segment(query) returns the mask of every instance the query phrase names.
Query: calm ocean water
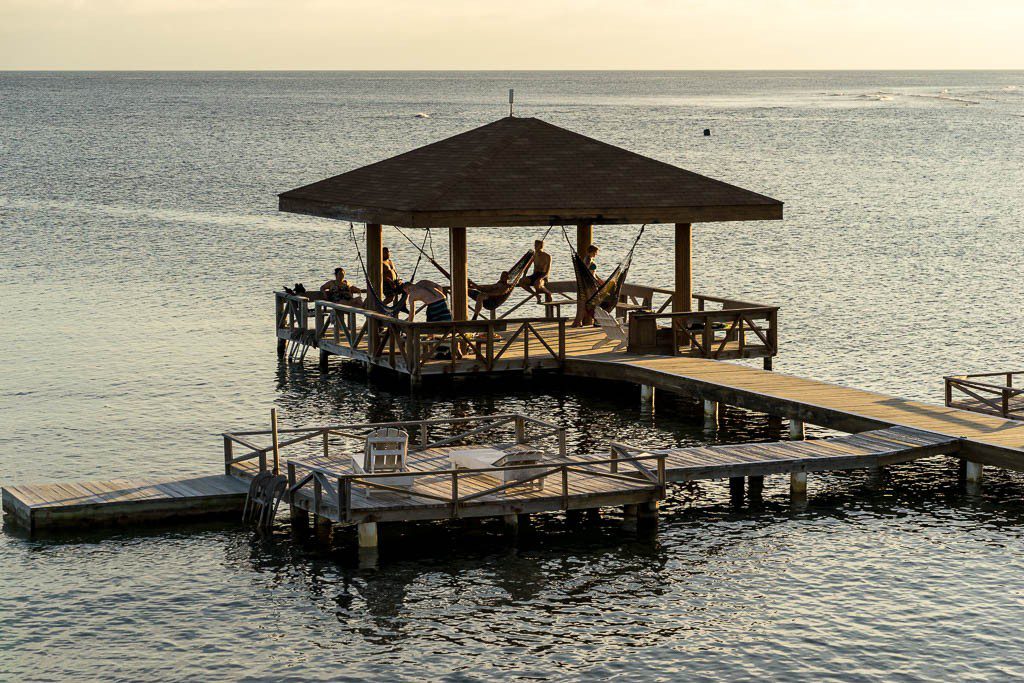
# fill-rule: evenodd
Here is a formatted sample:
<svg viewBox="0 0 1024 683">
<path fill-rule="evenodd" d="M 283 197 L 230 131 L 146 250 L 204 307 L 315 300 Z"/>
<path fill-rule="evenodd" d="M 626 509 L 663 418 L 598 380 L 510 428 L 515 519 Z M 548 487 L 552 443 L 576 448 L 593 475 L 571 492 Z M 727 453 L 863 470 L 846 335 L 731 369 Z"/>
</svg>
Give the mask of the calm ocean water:
<svg viewBox="0 0 1024 683">
<path fill-rule="evenodd" d="M 289 425 L 344 419 L 391 419 L 519 409 L 538 402 L 573 428 L 571 447 L 584 452 L 611 438 L 655 444 L 705 443 L 693 403 L 663 395 L 654 418 L 641 416 L 635 389 L 556 381 L 477 383 L 410 398 L 404 387 L 342 369 L 321 377 L 312 360 L 303 367 L 278 364 L 274 350 L 271 290 L 286 282 L 319 283 L 338 261 L 357 268 L 346 225 L 276 212 L 276 193 L 490 121 L 504 114 L 507 87 L 515 87 L 520 111 L 786 201 L 785 222 L 695 226 L 695 290 L 782 305 L 780 370 L 940 403 L 943 373 L 1017 368 L 1021 345 L 1024 148 L 1024 72 L 720 73 L 0 73 L 0 349 L 0 483 L 217 471 L 220 431 L 263 425 L 272 405 Z M 1024 594 L 1015 580 L 1024 566 L 1024 478 L 992 471 L 980 497 L 958 490 L 955 463 L 939 458 L 893 469 L 884 490 L 868 490 L 863 472 L 814 476 L 808 508 L 791 510 L 782 481 L 768 480 L 764 510 L 733 512 L 719 483 L 676 488 L 653 538 L 621 532 L 614 519 L 580 534 L 553 516 L 520 542 L 444 526 L 385 531 L 378 567 L 359 567 L 350 537 L 329 548 L 292 542 L 283 528 L 267 541 L 229 524 L 28 540 L 10 529 L 0 536 L 0 680 L 449 679 L 720 679 L 985 680 L 1024 676 Z M 483 279 L 517 258 L 535 230 L 472 231 L 470 273 Z M 633 271 L 637 280 L 670 282 L 669 229 L 651 229 Z M 717 440 L 768 439 L 764 417 L 731 410 Z M 609 264 L 629 245 L 633 228 L 597 228 Z M 388 232 L 402 268 L 415 262 L 412 249 Z M 564 245 L 555 241 L 555 270 L 570 276 Z"/>
</svg>

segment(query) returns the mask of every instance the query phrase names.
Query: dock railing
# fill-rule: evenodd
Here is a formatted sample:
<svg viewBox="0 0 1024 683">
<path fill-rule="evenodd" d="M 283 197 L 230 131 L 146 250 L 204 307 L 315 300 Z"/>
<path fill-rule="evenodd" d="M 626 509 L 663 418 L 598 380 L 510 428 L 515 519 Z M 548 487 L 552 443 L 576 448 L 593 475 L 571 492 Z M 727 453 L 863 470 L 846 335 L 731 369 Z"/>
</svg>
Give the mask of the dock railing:
<svg viewBox="0 0 1024 683">
<path fill-rule="evenodd" d="M 945 376 L 945 406 L 1012 419 L 1024 420 L 1024 371 L 1003 372 Z M 1014 377 L 1021 386 L 1014 386 Z"/>
<path fill-rule="evenodd" d="M 402 370 L 414 376 L 421 375 L 425 365 L 434 361 L 446 350 L 443 360 L 454 370 L 458 364 L 462 370 L 468 361 L 476 370 L 491 371 L 499 362 L 521 364 L 524 369 L 549 361 L 555 366 L 565 359 L 567 319 L 560 318 L 527 317 L 438 322 L 412 321 L 381 314 L 358 307 L 324 301 L 315 301 L 315 339 L 331 345 L 352 357 L 365 358 L 372 363 Z M 508 351 L 516 344 L 515 356 Z"/>
<path fill-rule="evenodd" d="M 562 426 L 519 413 L 503 413 L 487 416 L 459 417 L 389 422 L 340 424 L 293 428 L 277 429 L 277 442 L 274 430 L 255 430 L 223 433 L 225 473 L 231 475 L 233 466 L 257 459 L 259 471 L 279 471 L 284 449 L 289 448 L 289 457 L 316 455 L 328 457 L 343 444 L 357 442 L 361 451 L 363 441 L 370 432 L 385 427 L 395 427 L 410 432 L 410 450 L 415 451 L 461 443 L 486 435 L 510 438 L 517 444 L 539 444 L 545 439 L 555 438 L 559 455 L 564 457 L 566 453 L 566 429 Z M 290 448 L 302 444 L 302 448 Z"/>
<path fill-rule="evenodd" d="M 258 471 L 279 471 L 283 450 L 304 444 L 299 453 L 290 453 L 289 458 L 313 455 L 328 457 L 349 441 L 358 444 L 357 452 L 361 452 L 362 443 L 370 432 L 383 427 L 397 427 L 410 432 L 410 450 L 414 451 L 473 442 L 484 436 L 511 436 L 518 445 L 538 445 L 542 439 L 556 438 L 559 461 L 467 469 L 410 470 L 400 474 L 413 479 L 446 477 L 450 480 L 449 494 L 441 495 L 417 489 L 411 495 L 448 504 L 451 517 L 458 517 L 462 505 L 502 491 L 527 486 L 549 477 L 557 477 L 561 508 L 569 509 L 570 474 L 608 478 L 630 483 L 645 482 L 655 487 L 659 498 L 665 496 L 667 454 L 641 451 L 613 443 L 608 458 L 567 461 L 566 429 L 562 426 L 518 413 L 505 413 L 487 416 L 334 425 L 279 429 L 275 448 L 272 430 L 251 430 L 223 434 L 225 472 L 230 475 L 235 466 L 256 459 Z M 312 512 L 318 514 L 335 513 L 341 521 L 350 521 L 353 485 L 372 490 L 410 494 L 410 489 L 392 486 L 381 481 L 396 477 L 396 472 L 338 474 L 313 462 L 301 472 L 293 460 L 285 462 L 289 484 L 289 503 L 301 490 L 309 490 L 313 500 Z M 460 493 L 460 480 L 489 474 L 499 481 L 494 486 L 468 493 Z M 526 476 L 507 481 L 506 473 L 526 471 Z M 255 442 L 268 439 L 272 442 L 264 446 Z M 236 455 L 236 446 L 244 450 Z"/>
<path fill-rule="evenodd" d="M 778 307 L 698 294 L 693 297 L 698 310 L 681 312 L 633 312 L 629 318 L 629 351 L 639 353 L 666 352 L 676 355 L 685 355 L 713 359 L 775 356 L 778 352 Z M 717 309 L 710 309 L 708 304 L 719 305 Z"/>
<path fill-rule="evenodd" d="M 275 292 L 275 326 L 279 339 L 315 346 L 315 338 L 309 324 L 310 315 L 312 311 L 312 301 L 305 297 L 297 295 L 291 295 L 284 292 Z"/>
</svg>

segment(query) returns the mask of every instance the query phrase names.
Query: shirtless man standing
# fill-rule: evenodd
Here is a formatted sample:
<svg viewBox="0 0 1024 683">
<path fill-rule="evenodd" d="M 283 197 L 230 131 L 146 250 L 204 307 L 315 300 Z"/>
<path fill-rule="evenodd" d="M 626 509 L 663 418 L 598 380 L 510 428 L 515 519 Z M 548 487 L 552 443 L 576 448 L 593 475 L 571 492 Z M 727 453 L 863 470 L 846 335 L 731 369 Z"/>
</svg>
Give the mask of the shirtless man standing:
<svg viewBox="0 0 1024 683">
<path fill-rule="evenodd" d="M 426 307 L 426 318 L 428 322 L 444 322 L 452 320 L 451 312 L 448 306 L 443 287 L 435 282 L 428 280 L 421 280 L 414 283 L 406 282 L 401 285 L 401 290 L 407 294 L 406 304 L 409 310 L 409 321 L 413 321 L 416 310 L 416 302 L 422 302 Z M 451 359 L 451 347 L 443 344 L 436 348 L 434 359 Z"/>
<path fill-rule="evenodd" d="M 533 273 L 520 279 L 520 286 L 530 292 L 535 294 L 544 293 L 546 301 L 552 301 L 552 295 L 546 288 L 546 284 L 550 273 L 551 261 L 551 255 L 544 251 L 545 240 L 536 240 L 534 246 L 534 266 Z"/>
</svg>

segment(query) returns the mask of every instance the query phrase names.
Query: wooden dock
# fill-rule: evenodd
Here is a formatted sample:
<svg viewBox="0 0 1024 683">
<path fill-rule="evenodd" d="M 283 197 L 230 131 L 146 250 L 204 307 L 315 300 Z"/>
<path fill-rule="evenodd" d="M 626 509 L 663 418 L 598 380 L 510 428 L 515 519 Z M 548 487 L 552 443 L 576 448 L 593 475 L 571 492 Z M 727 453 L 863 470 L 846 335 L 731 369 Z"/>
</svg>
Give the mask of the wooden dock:
<svg viewBox="0 0 1024 683">
<path fill-rule="evenodd" d="M 900 426 L 962 440 L 959 454 L 973 462 L 1024 471 L 1024 425 L 1020 422 L 774 372 L 761 370 L 738 364 L 683 357 L 651 356 L 623 353 L 606 353 L 566 359 L 564 372 L 579 376 L 632 382 L 738 407 L 847 432 L 856 432 Z"/>
<path fill-rule="evenodd" d="M 134 524 L 240 513 L 249 487 L 238 479 L 222 475 L 171 479 L 154 479 L 144 478 L 9 486 L 2 489 L 2 505 L 4 512 L 12 516 L 17 524 L 31 532 L 46 529 Z"/>
</svg>

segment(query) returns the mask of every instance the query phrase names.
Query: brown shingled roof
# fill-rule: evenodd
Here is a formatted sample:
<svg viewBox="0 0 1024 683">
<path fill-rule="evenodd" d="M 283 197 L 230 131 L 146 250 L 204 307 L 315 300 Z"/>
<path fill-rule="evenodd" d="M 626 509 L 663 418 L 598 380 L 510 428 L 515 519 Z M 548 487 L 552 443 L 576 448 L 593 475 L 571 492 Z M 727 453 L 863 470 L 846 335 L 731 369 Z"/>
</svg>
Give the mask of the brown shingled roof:
<svg viewBox="0 0 1024 683">
<path fill-rule="evenodd" d="M 593 139 L 534 118 L 508 117 L 420 148 L 279 195 L 279 210 L 363 222 L 415 227 L 449 227 L 568 224 L 687 223 L 717 221 L 782 219 L 782 202 Z"/>
</svg>

